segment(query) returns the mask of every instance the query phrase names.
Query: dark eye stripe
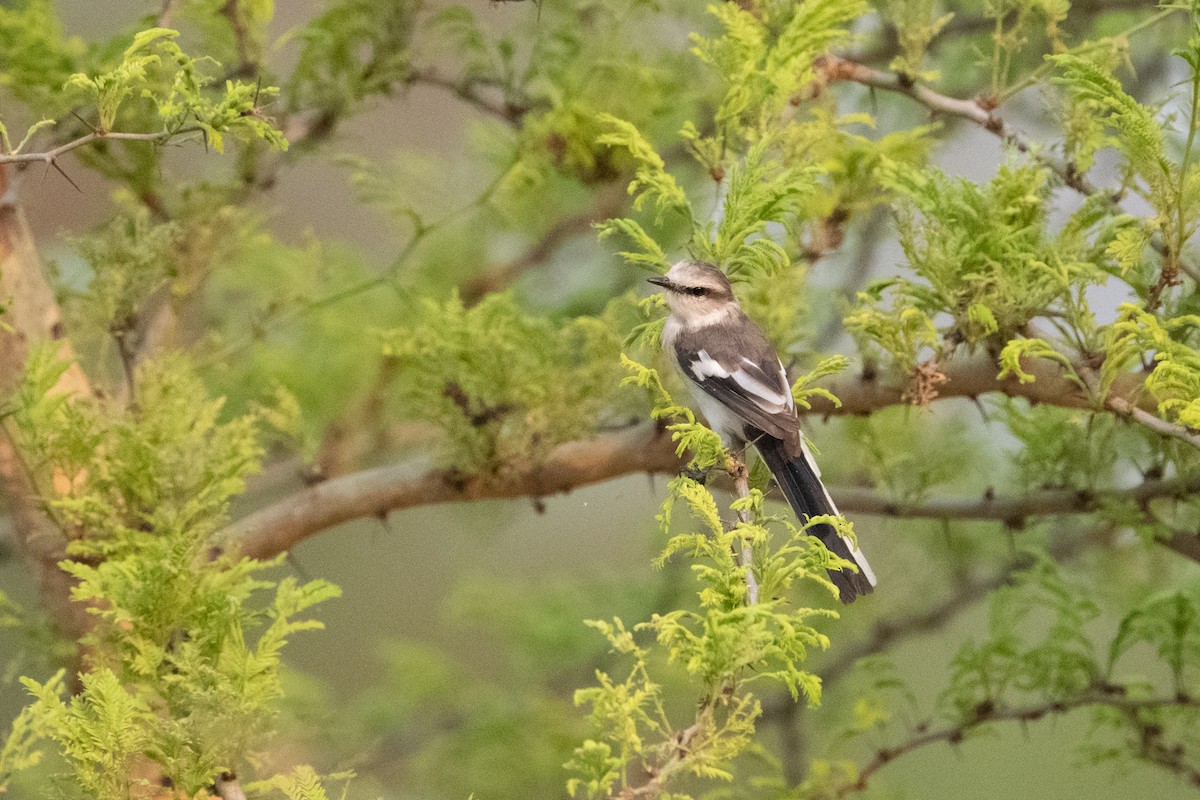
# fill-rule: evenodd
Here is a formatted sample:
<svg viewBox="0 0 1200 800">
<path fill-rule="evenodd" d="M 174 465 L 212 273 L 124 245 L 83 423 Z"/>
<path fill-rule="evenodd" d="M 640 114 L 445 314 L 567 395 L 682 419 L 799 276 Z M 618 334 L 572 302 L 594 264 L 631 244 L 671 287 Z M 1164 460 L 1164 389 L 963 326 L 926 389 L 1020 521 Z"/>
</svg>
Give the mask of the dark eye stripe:
<svg viewBox="0 0 1200 800">
<path fill-rule="evenodd" d="M 703 296 L 707 294 L 709 290 L 704 287 L 686 287 L 682 290 L 687 294 L 694 296 Z"/>
</svg>

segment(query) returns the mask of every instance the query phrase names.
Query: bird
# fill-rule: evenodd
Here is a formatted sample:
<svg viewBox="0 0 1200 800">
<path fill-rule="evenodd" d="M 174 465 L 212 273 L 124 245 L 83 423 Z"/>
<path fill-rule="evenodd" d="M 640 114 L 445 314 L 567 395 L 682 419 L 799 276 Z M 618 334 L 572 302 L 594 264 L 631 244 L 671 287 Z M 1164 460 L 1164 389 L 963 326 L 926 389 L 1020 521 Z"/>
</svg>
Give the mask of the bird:
<svg viewBox="0 0 1200 800">
<path fill-rule="evenodd" d="M 683 259 L 662 275 L 647 279 L 662 289 L 670 313 L 662 331 L 662 344 L 683 376 L 702 414 L 730 452 L 741 453 L 753 443 L 798 519 L 839 513 L 820 479 L 820 473 L 803 435 L 785 369 L 763 330 L 743 311 L 725 274 L 713 264 Z M 809 529 L 831 552 L 854 565 L 854 569 L 828 569 L 828 573 L 844 604 L 873 591 L 877 578 L 857 545 L 830 525 L 823 522 Z"/>
</svg>

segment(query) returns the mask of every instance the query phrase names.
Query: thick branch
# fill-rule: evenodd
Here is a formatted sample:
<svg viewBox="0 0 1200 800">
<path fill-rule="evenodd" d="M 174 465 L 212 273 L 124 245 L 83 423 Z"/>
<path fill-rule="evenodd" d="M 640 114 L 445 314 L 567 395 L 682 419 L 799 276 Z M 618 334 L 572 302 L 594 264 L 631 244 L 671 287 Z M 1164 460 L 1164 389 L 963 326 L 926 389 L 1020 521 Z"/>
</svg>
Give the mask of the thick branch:
<svg viewBox="0 0 1200 800">
<path fill-rule="evenodd" d="M 670 438 L 657 429 L 642 426 L 556 447 L 544 462 L 498 476 L 465 475 L 451 470 L 434 470 L 415 477 L 408 465 L 389 466 L 351 474 L 314 486 L 248 516 L 230 527 L 231 542 L 244 554 L 264 558 L 281 553 L 306 538 L 340 523 L 414 506 L 481 499 L 546 496 L 635 472 L 675 472 L 680 467 Z M 1070 407 L 1088 407 L 1088 402 L 1075 384 L 1063 377 L 1057 366 L 1043 360 L 1033 360 L 1026 366 L 1038 379 L 1024 385 L 1014 379 L 997 380 L 995 364 L 987 357 L 973 356 L 949 361 L 943 369 L 948 378 L 938 397 L 975 397 L 992 391 Z M 841 377 L 827 387 L 843 401 L 839 407 L 818 398 L 811 412 L 863 414 L 903 402 L 903 388 L 869 376 Z M 1017 505 L 1030 499 L 1003 501 L 985 500 L 941 501 L 932 516 L 1011 520 L 1020 510 Z M 1029 515 L 1094 510 L 1095 504 L 1071 491 L 1034 498 Z M 888 513 L 889 501 L 849 492 L 837 499 L 845 512 Z M 1114 397 L 1132 394 L 1137 385 L 1138 376 L 1128 375 L 1114 386 Z M 1173 484 L 1165 484 L 1159 491 L 1179 491 Z M 902 516 L 930 516 L 911 510 Z"/>
<path fill-rule="evenodd" d="M 255 513 L 233 525 L 228 531 L 230 544 L 245 555 L 262 559 L 284 552 L 303 539 L 342 522 L 420 505 L 499 498 L 548 496 L 634 472 L 669 472 L 679 468 L 670 437 L 664 432 L 639 426 L 625 431 L 558 446 L 543 461 L 496 476 L 465 475 L 453 470 L 436 469 L 414 477 L 410 466 L 398 465 L 368 470 L 321 483 Z"/>
<path fill-rule="evenodd" d="M 330 527 L 346 522 L 415 506 L 486 499 L 547 496 L 633 473 L 675 473 L 681 466 L 670 437 L 657 428 L 637 425 L 622 432 L 603 434 L 592 439 L 559 445 L 543 462 L 499 476 L 466 475 L 452 470 L 435 469 L 415 476 L 410 465 L 387 466 L 335 478 L 299 492 L 240 520 L 227 531 L 231 545 L 246 555 L 264 559 L 286 551 L 299 542 Z M 1033 516 L 1092 512 L 1106 503 L 1124 500 L 1144 505 L 1154 498 L 1177 497 L 1200 491 L 1200 475 L 1174 479 L 1150 481 L 1128 489 L 1089 493 L 1072 490 L 1046 490 L 1019 498 L 943 499 L 905 505 L 885 498 L 872 491 L 849 487 L 830 490 L 844 512 L 890 516 L 997 520 L 1016 525 Z M 1172 547 L 1190 558 L 1186 548 Z"/>
<path fill-rule="evenodd" d="M 9 397 L 21 378 L 30 346 L 38 342 L 58 340 L 58 357 L 71 365 L 62 375 L 53 391 L 64 394 L 83 395 L 91 392 L 87 378 L 77 364 L 70 344 L 64 339 L 61 313 L 43 273 L 27 222 L 8 185 L 5 168 L 0 164 L 0 295 L 6 299 L 5 327 L 0 328 L 0 393 Z M 65 634 L 74 639 L 88 627 L 89 620 L 83 605 L 72 602 L 70 596 L 71 579 L 56 566 L 63 557 L 66 538 L 42 510 L 37 491 L 19 453 L 6 428 L 0 434 L 0 488 L 12 520 L 17 544 L 38 572 L 42 601 Z"/>
</svg>

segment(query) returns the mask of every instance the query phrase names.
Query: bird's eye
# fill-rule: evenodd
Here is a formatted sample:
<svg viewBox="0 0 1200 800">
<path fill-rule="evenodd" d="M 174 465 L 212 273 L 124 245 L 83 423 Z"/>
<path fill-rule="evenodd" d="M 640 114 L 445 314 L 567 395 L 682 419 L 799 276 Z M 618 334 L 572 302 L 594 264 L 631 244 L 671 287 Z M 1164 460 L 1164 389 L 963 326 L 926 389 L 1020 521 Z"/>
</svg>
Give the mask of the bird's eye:
<svg viewBox="0 0 1200 800">
<path fill-rule="evenodd" d="M 708 288 L 696 286 L 697 287 L 687 287 L 683 290 L 689 295 L 698 297 L 706 295 L 708 292 Z"/>
</svg>

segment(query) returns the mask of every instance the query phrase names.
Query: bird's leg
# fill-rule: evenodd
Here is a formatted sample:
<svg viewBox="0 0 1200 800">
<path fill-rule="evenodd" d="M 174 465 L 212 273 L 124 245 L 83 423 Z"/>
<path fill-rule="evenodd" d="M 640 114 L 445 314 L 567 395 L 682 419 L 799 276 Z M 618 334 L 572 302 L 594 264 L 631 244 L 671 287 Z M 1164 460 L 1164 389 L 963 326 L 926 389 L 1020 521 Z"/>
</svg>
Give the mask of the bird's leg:
<svg viewBox="0 0 1200 800">
<path fill-rule="evenodd" d="M 741 499 L 749 496 L 749 472 L 745 458 L 745 445 L 730 454 L 728 470 L 733 479 L 737 496 Z M 758 599 L 758 586 L 753 570 L 753 555 L 750 541 L 743 540 L 740 554 L 735 551 L 735 557 L 744 569 L 747 590 L 746 605 L 756 604 Z M 747 524 L 751 522 L 749 509 L 742 508 L 737 511 L 738 518 L 741 523 Z"/>
</svg>

